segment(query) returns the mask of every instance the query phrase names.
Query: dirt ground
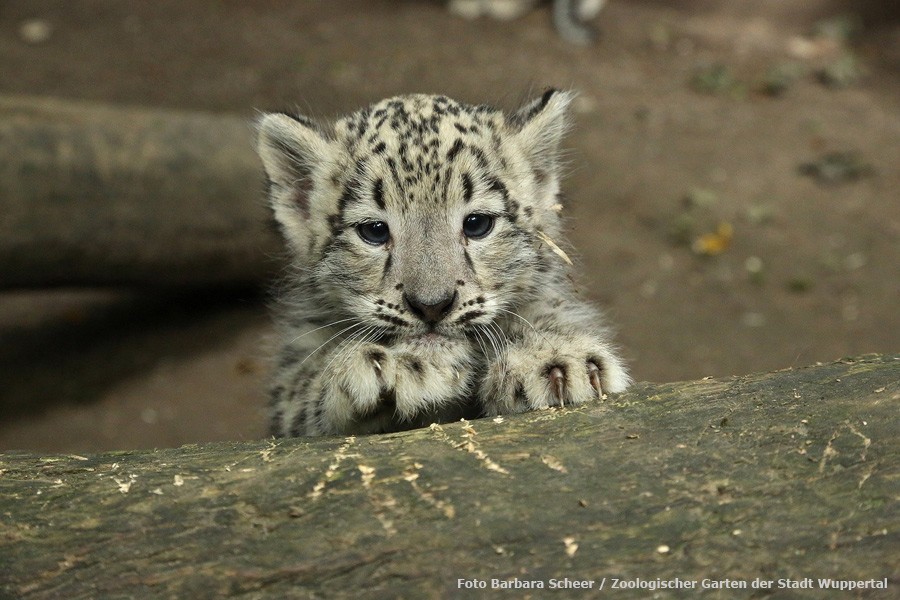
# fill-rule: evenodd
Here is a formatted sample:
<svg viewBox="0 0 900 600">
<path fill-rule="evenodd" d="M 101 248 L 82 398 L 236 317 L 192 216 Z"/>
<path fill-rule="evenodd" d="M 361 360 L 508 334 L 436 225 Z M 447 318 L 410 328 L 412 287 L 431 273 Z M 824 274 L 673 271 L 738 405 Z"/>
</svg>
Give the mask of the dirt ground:
<svg viewBox="0 0 900 600">
<path fill-rule="evenodd" d="M 335 116 L 391 94 L 440 91 L 461 100 L 508 107 L 549 85 L 580 89 L 575 127 L 568 140 L 571 241 L 580 253 L 581 292 L 607 308 L 636 379 L 666 381 L 788 368 L 860 353 L 900 351 L 900 9 L 887 2 L 804 0 L 613 0 L 596 21 L 603 34 L 592 48 L 570 47 L 554 34 L 546 6 L 515 22 L 465 21 L 448 15 L 441 2 L 402 0 L 140 2 L 103 0 L 8 0 L 0 4 L 0 92 L 231 113 L 252 118 L 257 110 L 295 107 L 314 116 Z M 202 441 L 251 439 L 265 436 L 263 411 L 269 326 L 263 294 L 254 289 L 187 294 L 100 290 L 12 291 L 0 296 L 0 449 L 78 452 L 171 446 Z"/>
</svg>

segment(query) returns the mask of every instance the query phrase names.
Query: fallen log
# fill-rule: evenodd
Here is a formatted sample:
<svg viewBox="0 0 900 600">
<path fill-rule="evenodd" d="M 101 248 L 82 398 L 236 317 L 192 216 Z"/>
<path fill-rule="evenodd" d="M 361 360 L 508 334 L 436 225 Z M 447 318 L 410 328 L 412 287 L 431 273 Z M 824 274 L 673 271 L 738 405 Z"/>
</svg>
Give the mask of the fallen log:
<svg viewBox="0 0 900 600">
<path fill-rule="evenodd" d="M 263 200 L 263 174 L 253 149 L 253 132 L 248 120 L 228 116 L 108 106 L 42 98 L 0 97 L 0 288 L 29 288 L 68 285 L 101 286 L 118 284 L 168 286 L 259 283 L 274 271 L 280 246 L 275 232 L 267 226 L 268 213 Z"/>
<path fill-rule="evenodd" d="M 494 579 L 521 590 L 514 598 L 534 593 L 523 585 L 570 586 L 560 597 L 599 596 L 617 580 L 629 582 L 626 597 L 672 596 L 661 582 L 693 589 L 679 597 L 744 598 L 809 585 L 808 597 L 836 597 L 819 579 L 864 586 L 839 597 L 897 598 L 900 583 L 900 356 L 869 356 L 806 368 L 717 380 L 637 385 L 629 392 L 589 406 L 451 424 L 391 435 L 210 444 L 154 451 L 83 456 L 0 453 L 0 594 L 18 598 L 217 598 L 468 597 L 482 585 L 489 593 Z"/>
</svg>

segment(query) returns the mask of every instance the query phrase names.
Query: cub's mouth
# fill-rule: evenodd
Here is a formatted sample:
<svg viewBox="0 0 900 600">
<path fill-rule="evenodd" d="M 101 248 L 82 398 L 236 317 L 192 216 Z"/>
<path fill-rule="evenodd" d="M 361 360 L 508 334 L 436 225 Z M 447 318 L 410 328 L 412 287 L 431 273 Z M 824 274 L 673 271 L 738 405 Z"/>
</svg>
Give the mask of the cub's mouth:
<svg viewBox="0 0 900 600">
<path fill-rule="evenodd" d="M 445 333 L 433 330 L 426 332 L 405 337 L 397 341 L 419 348 L 426 349 L 445 347 L 458 343 L 459 338 Z"/>
</svg>

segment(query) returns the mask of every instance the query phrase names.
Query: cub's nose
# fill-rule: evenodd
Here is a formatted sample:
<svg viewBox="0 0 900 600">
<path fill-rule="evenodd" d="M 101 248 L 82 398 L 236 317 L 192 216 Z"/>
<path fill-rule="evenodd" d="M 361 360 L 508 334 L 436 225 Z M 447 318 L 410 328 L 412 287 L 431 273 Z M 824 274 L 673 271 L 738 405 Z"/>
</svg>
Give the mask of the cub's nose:
<svg viewBox="0 0 900 600">
<path fill-rule="evenodd" d="M 455 289 L 452 294 L 444 297 L 436 302 L 425 302 L 415 297 L 404 293 L 403 298 L 409 310 L 424 322 L 433 325 L 438 322 L 453 309 L 457 299 L 458 294 Z"/>
</svg>

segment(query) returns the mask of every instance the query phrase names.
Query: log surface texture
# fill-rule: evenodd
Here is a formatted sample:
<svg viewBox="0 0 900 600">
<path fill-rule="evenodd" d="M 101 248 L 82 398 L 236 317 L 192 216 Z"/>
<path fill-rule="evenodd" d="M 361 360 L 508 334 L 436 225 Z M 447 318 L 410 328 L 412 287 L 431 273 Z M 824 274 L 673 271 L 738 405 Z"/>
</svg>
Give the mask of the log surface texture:
<svg viewBox="0 0 900 600">
<path fill-rule="evenodd" d="M 647 589 L 610 593 L 610 578 L 704 580 L 804 579 L 887 580 L 888 590 L 775 592 L 773 598 L 898 598 L 900 587 L 900 356 L 868 356 L 824 365 L 749 376 L 665 384 L 637 383 L 630 392 L 577 409 L 555 409 L 493 420 L 478 420 L 389 435 L 211 444 L 153 451 L 82 456 L 0 453 L 0 596 L 19 598 L 334 598 L 527 597 L 529 592 L 458 591 L 457 579 L 595 580 L 594 590 L 538 591 L 531 597 L 653 597 Z M 662 590 L 659 597 L 769 598 L 758 589 L 709 589 L 674 593 Z M 607 577 L 606 591 L 595 589 Z"/>
</svg>

